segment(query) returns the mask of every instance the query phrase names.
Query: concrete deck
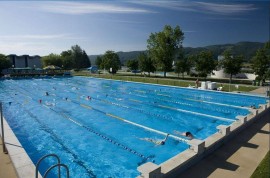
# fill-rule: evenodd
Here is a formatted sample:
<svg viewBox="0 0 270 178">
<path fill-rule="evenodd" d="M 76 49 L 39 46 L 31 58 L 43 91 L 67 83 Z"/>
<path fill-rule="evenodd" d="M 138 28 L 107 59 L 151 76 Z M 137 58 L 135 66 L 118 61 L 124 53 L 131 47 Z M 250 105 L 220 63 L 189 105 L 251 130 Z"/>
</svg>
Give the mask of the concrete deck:
<svg viewBox="0 0 270 178">
<path fill-rule="evenodd" d="M 0 177 L 3 178 L 17 178 L 17 175 L 16 175 L 14 167 L 12 163 L 9 155 L 4 153 L 3 152 L 2 139 L 0 139 Z"/>
<path fill-rule="evenodd" d="M 270 140 L 270 117 L 266 117 L 262 119 L 255 122 L 250 126 L 243 131 L 235 138 L 231 140 L 218 149 L 207 157 L 202 160 L 195 165 L 188 169 L 177 177 L 186 177 L 203 178 L 207 177 L 212 178 L 232 178 L 230 177 L 245 178 L 250 177 L 266 154 L 269 150 Z"/>
<path fill-rule="evenodd" d="M 270 140 L 270 118 L 265 118 L 255 122 L 249 127 L 243 131 L 235 138 L 231 140 L 220 148 L 207 157 L 202 160 L 195 165 L 188 169 L 177 177 L 187 178 L 191 177 L 196 178 L 203 178 L 207 177 L 214 178 L 227 178 L 234 177 L 243 178 L 250 177 L 251 175 L 269 150 Z M 12 163 L 9 154 L 3 154 L 1 138 L 0 140 L 0 178 L 17 178 L 16 172 Z M 265 93 L 265 88 L 262 87 L 252 92 L 261 94 Z"/>
</svg>

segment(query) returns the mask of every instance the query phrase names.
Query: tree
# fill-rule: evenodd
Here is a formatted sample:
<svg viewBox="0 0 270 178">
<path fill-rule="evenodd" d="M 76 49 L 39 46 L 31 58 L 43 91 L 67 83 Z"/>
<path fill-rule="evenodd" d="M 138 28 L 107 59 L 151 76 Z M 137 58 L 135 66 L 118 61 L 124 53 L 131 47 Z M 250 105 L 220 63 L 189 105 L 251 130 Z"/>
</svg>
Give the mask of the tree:
<svg viewBox="0 0 270 178">
<path fill-rule="evenodd" d="M 138 56 L 139 66 L 139 68 L 141 71 L 148 72 L 148 75 L 149 77 L 151 72 L 155 72 L 156 69 L 154 65 L 154 61 L 149 57 L 146 54 L 142 53 Z"/>
<path fill-rule="evenodd" d="M 195 69 L 199 74 L 199 76 L 204 77 L 205 77 L 206 80 L 208 74 L 212 73 L 212 71 L 216 68 L 217 64 L 217 62 L 214 58 L 212 52 L 208 51 L 203 51 L 201 52 L 200 52 L 195 61 Z"/>
<path fill-rule="evenodd" d="M 60 55 L 51 53 L 51 54 L 48 55 L 41 58 L 43 65 L 43 67 L 50 65 L 54 65 L 59 67 L 62 66 L 62 57 Z"/>
<path fill-rule="evenodd" d="M 61 53 L 62 61 L 62 65 L 64 69 L 72 69 L 74 65 L 74 62 L 72 58 L 72 51 L 70 50 L 66 50 L 68 51 L 64 51 Z"/>
<path fill-rule="evenodd" d="M 187 57 L 178 57 L 180 58 L 176 61 L 175 66 L 175 73 L 177 73 L 178 74 L 178 78 L 180 73 L 182 73 L 182 77 L 184 78 L 184 73 L 186 72 L 188 75 L 190 72 L 191 67 L 192 69 L 193 63 L 193 57 L 191 56 Z"/>
<path fill-rule="evenodd" d="M 11 62 L 10 61 L 5 55 L 1 54 L 0 55 L 0 72 L 4 69 L 10 68 L 11 66 Z"/>
<path fill-rule="evenodd" d="M 103 61 L 102 57 L 98 56 L 97 57 L 95 63 L 98 67 L 99 69 L 103 69 L 104 68 L 103 65 Z"/>
<path fill-rule="evenodd" d="M 104 55 L 102 56 L 103 66 L 106 70 L 113 74 L 117 72 L 121 67 L 121 62 L 120 62 L 118 54 L 117 54 L 113 51 L 106 51 Z M 112 71 L 110 70 L 112 67 Z"/>
<path fill-rule="evenodd" d="M 268 71 L 270 67 L 270 57 L 266 55 L 266 50 L 264 49 L 260 49 L 258 50 L 257 50 L 256 54 L 252 60 L 251 61 L 252 68 L 257 76 L 257 78 L 260 82 L 261 79 L 264 83 L 267 76 L 266 76 Z"/>
<path fill-rule="evenodd" d="M 172 68 L 172 64 L 176 54 L 177 54 L 177 50 L 182 48 L 182 43 L 184 38 L 184 34 L 180 28 L 179 26 L 176 26 L 174 30 L 170 25 L 166 25 L 163 30 L 163 31 L 156 33 L 151 33 L 147 42 L 148 43 L 147 47 L 149 51 L 150 56 L 161 70 L 164 71 L 164 77 L 166 77 L 166 72 L 170 71 Z"/>
<path fill-rule="evenodd" d="M 220 65 L 223 69 L 224 67 L 224 72 L 230 75 L 230 84 L 232 80 L 232 76 L 237 74 L 240 73 L 242 66 L 244 59 L 243 61 L 243 56 L 237 55 L 239 56 L 232 56 L 231 51 L 227 50 L 223 52 L 224 58 L 224 59 L 220 61 Z"/>
<path fill-rule="evenodd" d="M 130 70 L 134 70 L 137 71 L 139 67 L 139 65 L 138 60 L 134 59 L 135 60 L 128 60 L 127 62 L 127 66 Z M 136 72 L 135 73 L 136 75 Z"/>
<path fill-rule="evenodd" d="M 79 69 L 83 68 L 87 68 L 91 66 L 91 64 L 88 56 L 84 50 L 82 50 L 80 46 L 76 45 L 75 45 L 71 47 L 72 57 L 74 64 L 74 68 Z"/>
</svg>

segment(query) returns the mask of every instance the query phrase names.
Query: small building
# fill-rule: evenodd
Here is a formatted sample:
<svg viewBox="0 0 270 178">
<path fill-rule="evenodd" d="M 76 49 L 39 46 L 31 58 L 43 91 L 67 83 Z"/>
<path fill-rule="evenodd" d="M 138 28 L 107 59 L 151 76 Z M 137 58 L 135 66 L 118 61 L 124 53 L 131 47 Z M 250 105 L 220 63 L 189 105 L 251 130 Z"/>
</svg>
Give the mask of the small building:
<svg viewBox="0 0 270 178">
<path fill-rule="evenodd" d="M 25 55 L 18 56 L 14 54 L 11 54 L 7 56 L 11 62 L 13 68 L 28 68 L 26 67 L 35 68 L 42 68 L 42 66 L 41 57 L 37 55 L 33 56 Z"/>
</svg>

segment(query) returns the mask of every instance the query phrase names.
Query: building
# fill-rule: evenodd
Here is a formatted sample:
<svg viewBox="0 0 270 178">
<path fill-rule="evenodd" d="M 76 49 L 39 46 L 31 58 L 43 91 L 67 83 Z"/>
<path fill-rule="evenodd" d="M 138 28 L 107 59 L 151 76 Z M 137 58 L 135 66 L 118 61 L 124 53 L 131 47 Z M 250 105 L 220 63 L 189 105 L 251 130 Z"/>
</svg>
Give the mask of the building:
<svg viewBox="0 0 270 178">
<path fill-rule="evenodd" d="M 211 75 L 211 78 L 230 78 L 230 75 L 225 73 L 223 68 L 218 68 L 218 69 L 213 71 Z M 244 79 L 255 80 L 256 76 L 254 73 L 240 73 L 232 76 L 234 77 L 232 78 L 240 78 Z M 220 61 L 224 59 L 224 56 L 220 56 L 222 55 L 218 56 L 218 61 Z M 242 68 L 242 70 L 243 70 L 247 71 L 251 69 Z"/>
<path fill-rule="evenodd" d="M 11 54 L 7 56 L 11 62 L 13 68 L 28 68 L 26 67 L 35 68 L 42 68 L 42 66 L 41 57 L 37 55 L 33 56 L 25 55 L 18 56 L 14 54 Z"/>
</svg>

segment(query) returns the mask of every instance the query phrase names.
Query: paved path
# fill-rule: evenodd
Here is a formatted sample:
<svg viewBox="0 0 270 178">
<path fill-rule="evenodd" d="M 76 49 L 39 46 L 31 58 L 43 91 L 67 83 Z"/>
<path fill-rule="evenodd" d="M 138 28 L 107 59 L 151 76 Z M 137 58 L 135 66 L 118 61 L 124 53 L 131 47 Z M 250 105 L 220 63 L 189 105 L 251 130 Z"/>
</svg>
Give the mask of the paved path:
<svg viewBox="0 0 270 178">
<path fill-rule="evenodd" d="M 17 178 L 15 171 L 15 170 L 8 154 L 4 154 L 3 152 L 2 139 L 0 139 L 0 148 L 1 146 L 0 151 L 0 178 Z"/>
</svg>

